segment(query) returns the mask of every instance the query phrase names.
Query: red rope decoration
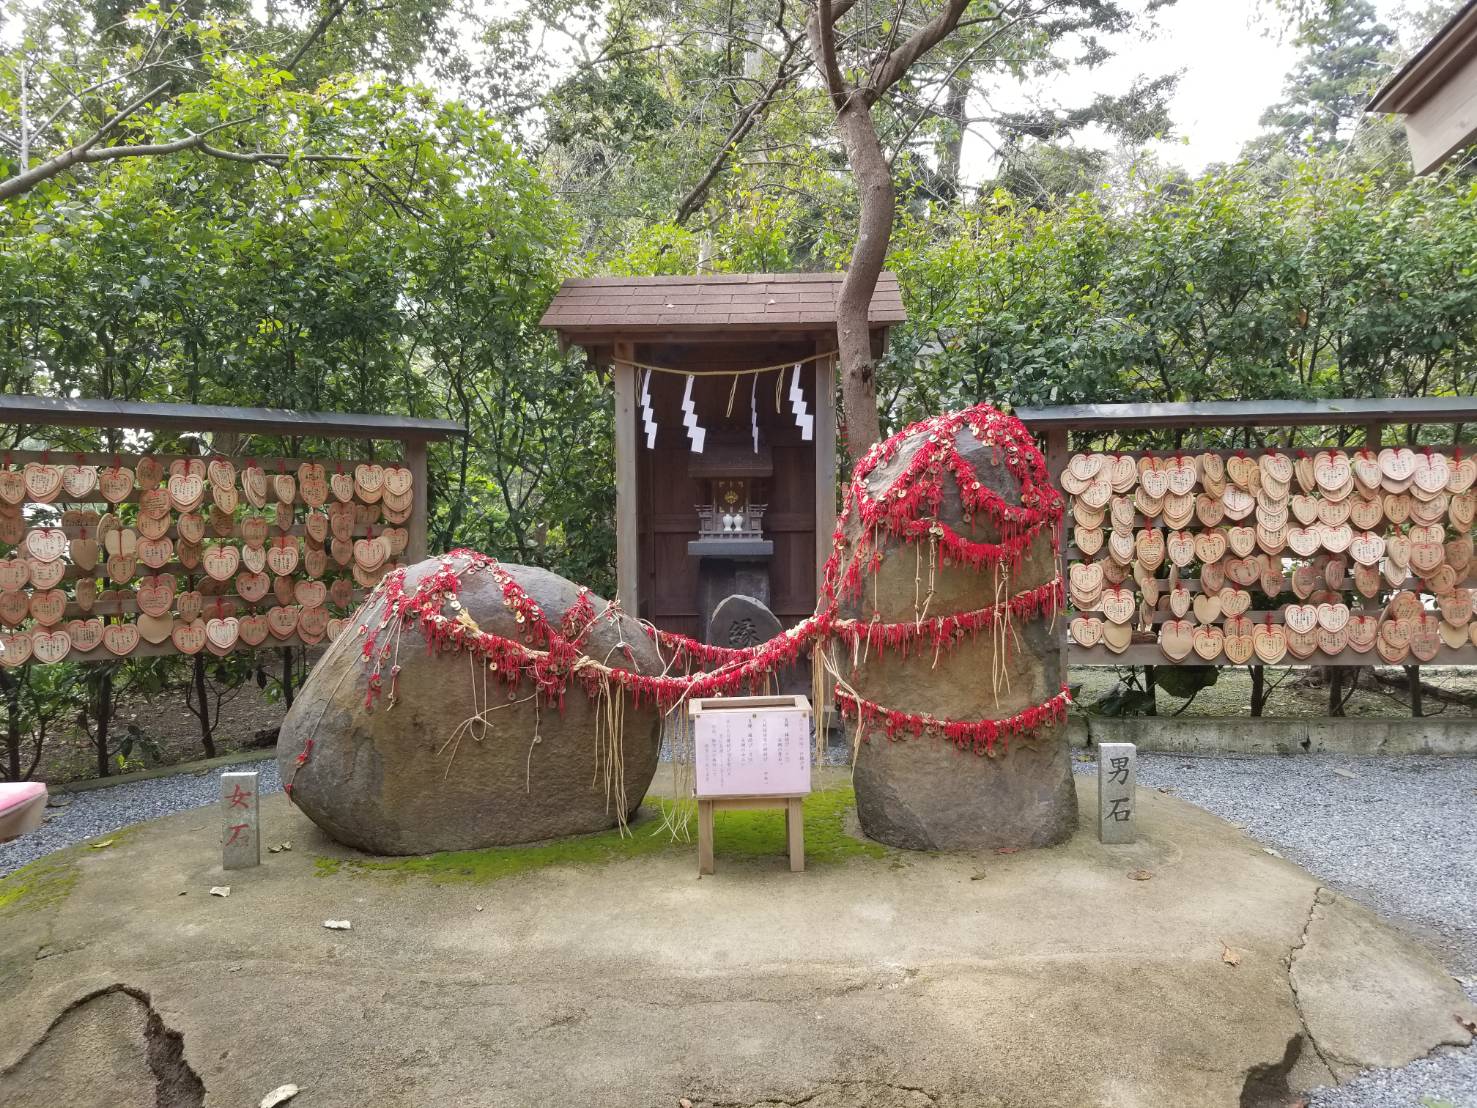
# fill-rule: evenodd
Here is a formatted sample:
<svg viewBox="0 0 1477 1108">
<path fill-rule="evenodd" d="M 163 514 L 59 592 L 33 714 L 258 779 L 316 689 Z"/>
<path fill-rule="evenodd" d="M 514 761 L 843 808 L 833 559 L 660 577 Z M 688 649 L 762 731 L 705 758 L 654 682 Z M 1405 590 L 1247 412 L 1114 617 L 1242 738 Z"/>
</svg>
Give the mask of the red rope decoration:
<svg viewBox="0 0 1477 1108">
<path fill-rule="evenodd" d="M 1060 575 L 1053 580 L 1015 595 L 1000 604 L 971 611 L 895 623 L 811 616 L 784 634 L 808 644 L 819 638 L 822 628 L 850 646 L 864 645 L 870 649 L 901 649 L 905 655 L 922 643 L 935 650 L 948 648 L 998 624 L 1003 616 L 1026 619 L 1052 615 L 1065 608 L 1065 590 Z M 675 664 L 689 671 L 699 667 L 729 665 L 764 656 L 771 643 L 739 648 L 720 647 L 648 625 L 642 625 L 650 638 L 663 648 L 673 652 Z"/>
<path fill-rule="evenodd" d="M 835 697 L 843 713 L 856 719 L 864 726 L 882 721 L 889 739 L 933 733 L 949 740 L 960 749 L 970 749 L 979 754 L 991 754 L 996 744 L 1006 742 L 1012 737 L 1031 733 L 1043 726 L 1060 722 L 1066 718 L 1070 697 L 1065 683 L 1059 694 L 1007 718 L 966 721 L 943 719 L 927 714 L 913 714 L 890 709 L 841 691 Z"/>
<path fill-rule="evenodd" d="M 429 652 L 470 652 L 513 697 L 526 678 L 546 702 L 561 706 L 570 682 L 578 682 L 591 698 L 613 685 L 643 702 L 669 709 L 687 698 L 763 691 L 768 678 L 832 637 L 854 650 L 940 651 L 1011 619 L 1051 616 L 1066 606 L 1061 576 L 981 609 L 898 623 L 841 618 L 841 598 L 859 595 L 864 578 L 882 564 L 884 537 L 930 545 L 930 557 L 976 568 L 1019 567 L 1031 545 L 1046 531 L 1056 553 L 1064 506 L 1032 437 L 1020 421 L 985 405 L 924 420 L 872 448 L 855 468 L 833 539 L 833 551 L 825 567 L 818 613 L 768 642 L 742 649 L 722 648 L 647 626 L 647 633 L 682 673 L 657 675 L 637 674 L 629 645 L 621 644 L 629 669 L 587 656 L 582 647 L 597 622 L 618 620 L 619 608 L 612 602 L 598 612 L 586 588 L 556 624 L 495 558 L 462 548 L 440 558 L 440 566 L 407 593 L 404 567 L 387 573 L 361 609 L 362 656 L 369 671 L 366 708 L 384 695 L 383 670 L 390 669 L 392 703 L 400 667 L 394 658 L 403 629 L 418 629 Z M 889 738 L 934 733 L 981 754 L 1064 717 L 1069 699 L 1065 686 L 1060 694 L 1003 720 L 952 720 L 895 711 L 838 690 L 835 697 L 842 711 L 866 725 L 882 720 Z M 518 628 L 517 638 L 483 631 L 457 599 L 465 576 L 476 571 L 492 575 Z M 968 431 L 1020 485 L 1020 501 L 1013 504 L 981 481 L 956 441 Z M 939 519 L 950 480 L 958 493 L 966 522 L 987 521 L 999 537 L 991 542 L 960 534 Z M 872 487 L 881 470 L 898 457 L 904 438 L 924 439 L 903 467 L 878 491 Z M 844 566 L 842 556 L 851 521 L 856 520 L 854 548 Z M 303 765 L 312 753 L 311 739 L 296 761 Z"/>
<path fill-rule="evenodd" d="M 883 555 L 876 539 L 884 532 L 908 542 L 930 540 L 936 544 L 939 558 L 981 570 L 1004 564 L 1018 569 L 1026 551 L 1045 529 L 1051 533 L 1054 553 L 1059 550 L 1058 526 L 1063 516 L 1063 503 L 1031 434 L 1019 420 L 984 404 L 923 420 L 871 448 L 855 468 L 833 539 L 833 550 L 824 570 L 823 601 L 833 608 L 839 598 L 858 596 L 864 575 L 876 571 Z M 970 461 L 960 453 L 956 439 L 966 428 L 1020 484 L 1020 502 L 1014 505 L 980 481 Z M 944 502 L 946 477 L 954 480 L 967 522 L 983 517 L 1000 534 L 999 542 L 980 541 L 961 535 L 937 518 Z M 876 496 L 869 488 L 870 479 L 897 456 L 905 439 L 924 438 L 902 471 Z M 840 565 L 844 533 L 853 516 L 859 521 L 857 546 L 846 566 Z"/>
<path fill-rule="evenodd" d="M 1024 591 L 999 604 L 969 612 L 955 613 L 915 622 L 884 623 L 880 621 L 837 620 L 832 625 L 832 632 L 850 647 L 864 646 L 869 650 L 897 650 L 906 658 L 919 649 L 934 651 L 947 649 L 994 627 L 1004 618 L 1028 619 L 1052 615 L 1066 607 L 1062 577 L 1058 576 L 1047 583 Z"/>
</svg>

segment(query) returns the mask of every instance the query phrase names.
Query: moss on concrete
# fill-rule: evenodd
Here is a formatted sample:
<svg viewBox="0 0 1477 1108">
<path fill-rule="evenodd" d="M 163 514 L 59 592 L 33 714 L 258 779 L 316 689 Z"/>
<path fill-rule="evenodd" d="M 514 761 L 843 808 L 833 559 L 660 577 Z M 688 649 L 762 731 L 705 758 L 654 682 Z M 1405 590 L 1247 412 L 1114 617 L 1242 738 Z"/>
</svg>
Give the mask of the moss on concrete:
<svg viewBox="0 0 1477 1108">
<path fill-rule="evenodd" d="M 43 857 L 0 878 L 0 918 L 13 913 L 41 908 L 60 902 L 71 892 L 79 876 L 76 861 L 90 851 L 107 853 L 132 836 L 143 826 L 137 824 L 110 832 L 54 854 Z"/>
<path fill-rule="evenodd" d="M 76 866 L 70 859 L 50 856 L 24 866 L 0 878 L 0 919 L 26 911 L 32 911 L 60 903 L 72 890 L 78 878 Z"/>
<path fill-rule="evenodd" d="M 613 831 L 533 845 L 450 852 L 399 859 L 367 860 L 320 857 L 315 861 L 319 876 L 333 876 L 344 872 L 399 877 L 421 876 L 443 881 L 487 882 L 556 865 L 595 865 L 647 856 L 696 852 L 695 840 L 675 843 L 660 817 L 674 813 L 677 801 L 651 798 L 626 836 Z M 847 833 L 846 815 L 854 806 L 854 795 L 849 786 L 812 793 L 805 802 L 805 838 L 807 865 L 835 863 L 855 858 L 883 858 L 891 851 Z M 715 849 L 719 861 L 783 856 L 786 851 L 783 809 L 726 811 L 715 814 Z"/>
</svg>

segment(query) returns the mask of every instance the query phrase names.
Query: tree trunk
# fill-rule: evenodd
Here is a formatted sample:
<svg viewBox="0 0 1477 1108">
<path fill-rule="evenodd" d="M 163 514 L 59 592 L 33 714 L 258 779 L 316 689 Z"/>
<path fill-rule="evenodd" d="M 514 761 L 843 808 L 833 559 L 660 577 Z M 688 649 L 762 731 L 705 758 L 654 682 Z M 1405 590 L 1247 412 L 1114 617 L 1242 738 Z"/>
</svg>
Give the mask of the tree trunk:
<svg viewBox="0 0 1477 1108">
<path fill-rule="evenodd" d="M 837 300 L 837 327 L 843 407 L 848 447 L 853 457 L 859 457 L 881 438 L 869 317 L 870 304 L 886 257 L 895 215 L 895 194 L 889 164 L 880 142 L 868 104 L 859 93 L 850 97 L 837 116 L 837 125 L 858 190 L 860 205 L 857 240 Z"/>
<path fill-rule="evenodd" d="M 1423 693 L 1419 665 L 1408 665 L 1404 667 L 1406 675 L 1410 699 L 1411 716 L 1420 719 L 1423 715 Z"/>
<path fill-rule="evenodd" d="M 282 673 L 281 680 L 285 704 L 288 708 L 292 707 L 294 694 L 293 683 L 292 648 L 286 647 L 281 650 Z"/>
<path fill-rule="evenodd" d="M 95 716 L 95 733 L 94 737 L 97 759 L 98 777 L 106 777 L 111 775 L 111 764 L 109 756 L 109 736 L 111 717 L 113 706 L 113 674 L 110 666 L 102 666 L 96 680 L 94 712 Z"/>
<path fill-rule="evenodd" d="M 216 757 L 216 748 L 214 743 L 211 725 L 204 659 L 200 653 L 193 656 L 193 677 L 203 749 L 208 758 Z"/>
<path fill-rule="evenodd" d="M 1260 718 L 1263 713 L 1265 694 L 1265 674 L 1264 667 L 1259 665 L 1250 666 L 1251 680 L 1251 689 L 1250 712 L 1252 717 Z"/>
<path fill-rule="evenodd" d="M 938 163 L 936 193 L 941 200 L 956 200 L 961 190 L 961 167 L 965 112 L 971 84 L 970 78 L 961 73 L 955 73 L 948 81 L 948 94 L 941 111 L 946 122 L 944 131 L 935 147 Z"/>
<path fill-rule="evenodd" d="M 7 673 L 0 670 L 0 689 L 4 690 L 7 713 L 6 736 L 7 779 L 12 782 L 21 780 L 20 760 L 21 732 L 20 681 Z"/>
<path fill-rule="evenodd" d="M 1151 698 L 1145 714 L 1151 716 L 1157 716 L 1156 674 L 1154 665 L 1144 666 L 1144 680 L 1145 692 Z"/>
<path fill-rule="evenodd" d="M 1325 670 L 1325 676 L 1328 692 L 1328 713 L 1330 717 L 1344 717 L 1344 706 L 1342 692 L 1344 668 L 1336 666 L 1327 666 Z"/>
</svg>

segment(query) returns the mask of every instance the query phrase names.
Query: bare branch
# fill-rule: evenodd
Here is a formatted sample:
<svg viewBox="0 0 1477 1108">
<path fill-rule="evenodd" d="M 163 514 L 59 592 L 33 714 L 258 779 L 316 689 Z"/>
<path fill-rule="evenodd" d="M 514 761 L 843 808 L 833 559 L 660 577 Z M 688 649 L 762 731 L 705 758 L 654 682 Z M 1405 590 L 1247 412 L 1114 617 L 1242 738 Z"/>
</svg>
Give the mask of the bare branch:
<svg viewBox="0 0 1477 1108">
<path fill-rule="evenodd" d="M 87 159 L 90 151 L 110 133 L 130 117 L 147 106 L 152 99 L 168 87 L 168 82 L 157 86 L 117 112 L 87 139 L 62 153 L 8 179 L 0 182 L 0 201 L 29 191 L 44 181 Z"/>
<path fill-rule="evenodd" d="M 250 164 L 272 164 L 279 165 L 295 159 L 303 162 L 324 163 L 357 163 L 363 160 L 363 156 L 355 154 L 296 154 L 289 152 L 264 152 L 260 151 L 246 152 L 233 151 L 211 146 L 202 142 L 193 148 L 212 157 Z"/>
<path fill-rule="evenodd" d="M 335 0 L 303 41 L 282 64 L 282 68 L 289 72 L 294 72 L 305 56 L 317 43 L 337 19 L 342 15 L 350 0 Z"/>
<path fill-rule="evenodd" d="M 901 138 L 897 140 L 889 165 L 893 164 L 911 136 L 923 119 L 934 114 L 934 107 L 939 97 L 952 79 L 970 62 L 992 43 L 997 37 L 1016 26 L 1026 17 L 1022 15 L 997 27 L 979 43 L 972 48 L 949 70 L 931 96 L 927 104 L 921 106 L 918 113 L 908 127 Z"/>
<path fill-rule="evenodd" d="M 790 64 L 800 45 L 799 39 L 790 41 L 773 78 L 760 96 L 750 103 L 733 125 L 700 179 L 678 205 L 675 221 L 680 225 L 686 222 L 704 203 L 712 183 L 723 169 L 733 151 L 750 132 L 779 93 L 798 76 L 800 67 Z"/>
<path fill-rule="evenodd" d="M 212 157 L 251 164 L 283 164 L 295 156 L 286 152 L 234 151 L 210 145 L 205 140 L 210 134 L 245 121 L 233 120 L 177 140 L 112 147 L 98 147 L 99 143 L 128 118 L 144 108 L 154 97 L 168 88 L 172 82 L 165 81 L 119 111 L 88 138 L 55 156 L 0 182 L 0 201 L 24 194 L 75 165 L 137 157 L 153 157 L 194 150 Z M 349 0 L 334 0 L 305 38 L 281 65 L 291 73 L 347 8 Z M 356 155 L 307 154 L 298 156 L 301 160 L 323 162 L 356 162 L 362 160 Z M 71 97 L 73 101 L 120 78 L 109 78 Z M 149 51 L 162 40 L 162 26 L 157 29 Z M 136 68 L 133 72 L 160 65 L 155 61 Z M 163 26 L 168 25 L 181 8 L 176 7 Z"/>
<path fill-rule="evenodd" d="M 83 97 L 116 83 L 127 80 L 157 66 L 160 60 L 153 55 L 164 40 L 164 35 L 174 23 L 184 6 L 182 2 L 171 10 L 156 28 L 141 56 L 144 60 L 139 64 L 113 77 L 105 78 L 78 91 L 73 91 L 48 67 L 48 73 L 57 84 L 61 85 L 67 96 L 39 127 L 38 132 L 49 129 L 72 103 L 80 103 Z M 204 56 L 202 52 L 191 56 L 197 59 Z M 175 61 L 188 60 L 180 57 Z"/>
<path fill-rule="evenodd" d="M 835 40 L 835 21 L 856 0 L 843 0 L 834 6 L 829 0 L 818 0 L 816 11 L 808 22 L 807 31 L 812 43 L 812 49 L 827 86 L 834 107 L 839 111 L 844 109 L 852 91 L 841 72 L 837 59 Z"/>
<path fill-rule="evenodd" d="M 926 24 L 900 46 L 893 50 L 878 69 L 875 78 L 869 83 L 873 98 L 897 83 L 915 62 L 952 32 L 971 0 L 947 0 L 945 6 Z"/>
</svg>

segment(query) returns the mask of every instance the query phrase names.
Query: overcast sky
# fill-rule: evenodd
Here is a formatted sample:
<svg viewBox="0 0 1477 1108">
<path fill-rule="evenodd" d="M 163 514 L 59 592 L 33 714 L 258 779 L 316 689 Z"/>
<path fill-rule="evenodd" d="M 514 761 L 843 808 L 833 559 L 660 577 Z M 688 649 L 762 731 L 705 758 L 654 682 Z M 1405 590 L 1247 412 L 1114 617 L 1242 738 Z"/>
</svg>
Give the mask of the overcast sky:
<svg viewBox="0 0 1477 1108">
<path fill-rule="evenodd" d="M 1170 109 L 1179 141 L 1162 144 L 1161 153 L 1167 162 L 1177 163 L 1193 173 L 1214 161 L 1233 161 L 1244 143 L 1258 132 L 1260 113 L 1280 96 L 1284 77 L 1299 54 L 1285 26 L 1277 21 L 1270 0 L 1181 0 L 1158 15 L 1158 31 L 1146 40 L 1135 37 L 1115 40 L 1116 56 L 1099 68 L 1064 75 L 1041 92 L 1041 102 L 1070 106 L 1086 103 L 1099 91 L 1120 91 L 1130 86 L 1134 77 L 1184 70 Z M 1374 0 L 1382 17 L 1394 27 L 1399 3 L 1394 0 Z M 983 169 L 990 157 L 984 141 L 978 142 L 970 160 Z"/>
</svg>

